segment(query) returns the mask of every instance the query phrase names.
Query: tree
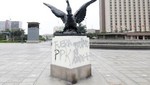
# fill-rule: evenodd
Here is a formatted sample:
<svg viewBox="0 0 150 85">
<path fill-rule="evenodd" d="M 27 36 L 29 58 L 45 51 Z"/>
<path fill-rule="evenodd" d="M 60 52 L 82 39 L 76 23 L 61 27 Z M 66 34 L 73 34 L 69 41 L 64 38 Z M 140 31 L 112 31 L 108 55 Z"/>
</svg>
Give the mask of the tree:
<svg viewBox="0 0 150 85">
<path fill-rule="evenodd" d="M 39 40 L 44 41 L 46 41 L 46 39 L 42 36 L 40 34 L 39 39 Z"/>
<path fill-rule="evenodd" d="M 88 37 L 91 39 L 94 39 L 98 37 L 96 33 L 88 33 L 87 36 Z"/>
<path fill-rule="evenodd" d="M 4 32 L 9 32 L 9 36 L 11 41 L 22 41 L 24 37 L 24 33 L 25 33 L 23 29 L 10 30 L 8 29 Z"/>
<path fill-rule="evenodd" d="M 1 31 L 0 34 L 0 40 L 8 40 L 8 35 L 9 37 L 10 32 L 6 31 Z"/>
<path fill-rule="evenodd" d="M 0 40 L 5 40 L 5 35 L 4 34 L 0 34 Z"/>
<path fill-rule="evenodd" d="M 82 33 L 86 33 L 86 28 L 85 30 L 86 26 L 87 25 L 82 25 L 80 22 L 77 27 L 78 31 L 78 32 L 82 34 Z"/>
<path fill-rule="evenodd" d="M 13 30 L 11 31 L 12 35 L 13 42 L 14 41 L 21 41 L 23 39 L 24 35 L 24 30 L 22 29 L 18 30 Z"/>
</svg>

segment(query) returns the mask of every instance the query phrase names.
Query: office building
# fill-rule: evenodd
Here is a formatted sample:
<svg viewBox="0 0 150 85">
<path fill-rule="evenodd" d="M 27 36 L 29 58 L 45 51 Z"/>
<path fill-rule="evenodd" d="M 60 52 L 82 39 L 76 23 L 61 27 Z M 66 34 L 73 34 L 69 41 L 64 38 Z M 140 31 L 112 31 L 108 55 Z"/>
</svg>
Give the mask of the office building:
<svg viewBox="0 0 150 85">
<path fill-rule="evenodd" d="M 101 33 L 106 32 L 105 18 L 106 17 L 105 14 L 105 9 L 106 11 L 105 6 L 105 0 L 99 0 L 99 4 L 100 8 L 99 7 L 100 11 L 99 9 L 100 19 L 100 32 L 103 32 Z M 106 8 L 107 8 L 107 7 L 106 6 Z"/>
<path fill-rule="evenodd" d="M 22 22 L 18 21 L 11 21 L 11 29 L 13 30 L 14 29 L 18 29 L 22 28 Z"/>
<path fill-rule="evenodd" d="M 100 27 L 101 32 L 127 32 L 149 32 L 150 30 L 150 0 L 100 0 L 100 16 L 101 16 L 100 21 L 101 29 Z M 106 26 L 103 26 L 104 25 Z"/>
<path fill-rule="evenodd" d="M 0 32 L 5 30 L 5 21 L 0 21 Z"/>
<path fill-rule="evenodd" d="M 5 21 L 0 21 L 0 31 L 4 31 L 8 29 L 11 30 L 18 30 L 22 28 L 22 22 L 18 21 L 13 21 L 7 20 Z"/>
<path fill-rule="evenodd" d="M 8 20 L 4 21 L 5 23 L 5 31 L 7 29 L 11 30 L 11 25 L 12 21 Z"/>
</svg>

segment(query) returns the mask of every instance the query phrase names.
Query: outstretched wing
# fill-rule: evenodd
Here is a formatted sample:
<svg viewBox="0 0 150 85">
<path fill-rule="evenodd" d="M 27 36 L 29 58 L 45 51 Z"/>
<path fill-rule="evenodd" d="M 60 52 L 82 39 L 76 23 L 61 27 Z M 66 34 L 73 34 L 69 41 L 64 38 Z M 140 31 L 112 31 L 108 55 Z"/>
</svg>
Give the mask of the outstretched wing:
<svg viewBox="0 0 150 85">
<path fill-rule="evenodd" d="M 91 4 L 97 0 L 92 0 L 82 5 L 78 11 L 77 9 L 77 11 L 74 15 L 76 22 L 77 23 L 81 23 L 84 19 L 86 15 L 86 8 Z"/>
<path fill-rule="evenodd" d="M 63 22 L 64 24 L 66 21 L 66 19 L 67 15 L 62 11 L 49 4 L 45 3 L 42 3 L 45 5 L 50 8 L 54 15 L 57 17 L 61 18 L 61 19 Z"/>
</svg>

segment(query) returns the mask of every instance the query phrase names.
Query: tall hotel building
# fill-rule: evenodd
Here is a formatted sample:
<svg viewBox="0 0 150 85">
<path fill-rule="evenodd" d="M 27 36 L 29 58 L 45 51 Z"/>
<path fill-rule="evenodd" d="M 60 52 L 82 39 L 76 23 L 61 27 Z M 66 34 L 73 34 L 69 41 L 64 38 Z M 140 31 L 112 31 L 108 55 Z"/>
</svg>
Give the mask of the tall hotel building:
<svg viewBox="0 0 150 85">
<path fill-rule="evenodd" d="M 100 28 L 101 32 L 145 32 L 150 31 L 150 0 L 100 0 L 100 23 L 101 27 Z"/>
</svg>

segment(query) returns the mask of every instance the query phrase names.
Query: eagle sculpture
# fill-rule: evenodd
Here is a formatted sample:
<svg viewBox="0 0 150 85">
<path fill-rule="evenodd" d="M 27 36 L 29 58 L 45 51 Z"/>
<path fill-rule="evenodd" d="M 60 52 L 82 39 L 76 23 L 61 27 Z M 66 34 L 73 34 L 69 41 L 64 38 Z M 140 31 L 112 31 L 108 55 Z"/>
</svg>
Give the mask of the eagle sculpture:
<svg viewBox="0 0 150 85">
<path fill-rule="evenodd" d="M 63 30 L 63 34 L 79 34 L 80 33 L 77 28 L 77 22 L 78 24 L 81 23 L 83 21 L 86 15 L 86 8 L 91 4 L 97 0 L 92 0 L 87 2 L 80 7 L 78 11 L 77 9 L 77 11 L 73 16 L 72 11 L 72 10 L 68 0 L 66 0 L 67 6 L 67 10 L 66 8 L 67 14 L 53 6 L 49 4 L 45 3 L 42 3 L 45 5 L 50 8 L 52 12 L 56 17 L 61 18 L 61 19 L 65 25 L 64 29 Z"/>
</svg>

